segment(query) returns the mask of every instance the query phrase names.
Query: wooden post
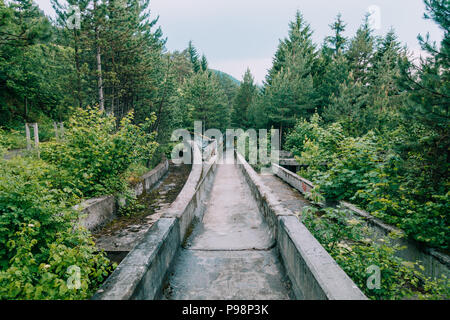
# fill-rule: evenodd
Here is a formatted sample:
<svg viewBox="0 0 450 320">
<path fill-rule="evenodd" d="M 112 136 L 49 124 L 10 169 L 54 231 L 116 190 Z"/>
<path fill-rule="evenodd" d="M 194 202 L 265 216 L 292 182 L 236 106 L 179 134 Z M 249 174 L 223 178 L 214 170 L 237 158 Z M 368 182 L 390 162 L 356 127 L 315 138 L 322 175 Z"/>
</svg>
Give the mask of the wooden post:
<svg viewBox="0 0 450 320">
<path fill-rule="evenodd" d="M 31 150 L 31 138 L 29 124 L 27 123 L 25 123 L 26 138 L 27 144 L 27 150 Z"/>
<path fill-rule="evenodd" d="M 33 123 L 34 132 L 34 136 L 35 148 L 36 149 L 38 158 L 40 158 L 39 144 L 39 140 L 38 125 L 37 123 Z"/>
<path fill-rule="evenodd" d="M 64 127 L 63 122 L 60 122 L 60 139 L 63 139 L 64 137 Z"/>
<path fill-rule="evenodd" d="M 56 140 L 59 141 L 58 129 L 57 124 L 54 120 L 53 124 L 55 133 Z"/>
</svg>

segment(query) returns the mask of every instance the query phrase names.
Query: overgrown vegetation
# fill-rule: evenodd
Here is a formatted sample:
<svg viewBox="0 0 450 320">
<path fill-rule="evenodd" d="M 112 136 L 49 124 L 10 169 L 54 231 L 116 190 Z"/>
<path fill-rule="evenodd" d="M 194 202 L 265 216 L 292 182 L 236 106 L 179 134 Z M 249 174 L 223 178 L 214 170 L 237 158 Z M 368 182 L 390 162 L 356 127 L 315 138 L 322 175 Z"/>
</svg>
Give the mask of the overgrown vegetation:
<svg viewBox="0 0 450 320">
<path fill-rule="evenodd" d="M 285 148 L 293 151 L 299 163 L 308 166 L 300 174 L 313 181 L 328 200 L 350 200 L 386 222 L 397 226 L 404 230 L 408 236 L 427 245 L 448 251 L 450 243 L 448 152 L 450 145 L 448 103 L 449 95 L 449 34 L 448 1 L 425 1 L 427 8 L 426 17 L 435 20 L 444 31 L 444 38 L 439 48 L 419 37 L 423 49 L 429 51 L 429 56 L 418 63 L 413 63 L 397 41 L 392 30 L 383 38 L 374 37 L 366 19 L 354 38 L 349 41 L 343 38 L 341 33 L 345 28 L 340 16 L 332 26 L 336 34 L 327 40 L 317 61 L 319 65 L 325 62 L 325 76 L 330 69 L 334 72 L 325 77 L 325 84 L 314 87 L 313 91 L 321 93 L 323 105 L 315 107 L 315 112 L 310 118 L 302 114 L 286 138 Z"/>
<path fill-rule="evenodd" d="M 367 297 L 378 300 L 419 299 L 450 299 L 450 289 L 449 280 L 444 277 L 434 280 L 425 276 L 422 271 L 425 269 L 418 263 L 408 262 L 396 256 L 396 252 L 403 249 L 389 240 L 400 236 L 392 234 L 388 237 L 374 241 L 373 235 L 363 221 L 352 216 L 350 212 L 341 208 L 328 208 L 321 210 L 311 207 L 306 207 L 301 214 L 300 219 L 316 238 L 364 293 Z M 375 283 L 371 286 L 367 284 L 373 266 L 379 268 L 380 281 L 379 286 Z"/>
<path fill-rule="evenodd" d="M 10 160 L 0 159 L 0 244 L 0 299 L 79 299 L 88 298 L 111 272 L 113 267 L 102 253 L 98 253 L 90 234 L 78 224 L 80 213 L 71 207 L 85 198 L 108 194 L 132 194 L 128 192 L 127 175 L 132 170 L 140 167 L 143 161 L 151 158 L 156 149 L 155 134 L 147 134 L 145 129 L 155 121 L 154 116 L 142 125 L 134 125 L 132 112 L 123 118 L 117 129 L 114 116 L 106 116 L 96 108 L 77 109 L 68 122 L 63 140 L 58 142 L 54 141 L 43 145 L 41 152 L 42 161 L 33 157 L 17 157 Z M 0 140 L 4 152 L 4 144 L 8 143 L 2 134 Z"/>
<path fill-rule="evenodd" d="M 292 150 L 300 163 L 308 167 L 299 173 L 317 184 L 314 199 L 350 200 L 376 216 L 401 228 L 413 239 L 448 252 L 450 243 L 448 158 L 450 145 L 449 120 L 450 8 L 447 0 L 426 0 L 426 18 L 434 20 L 445 33 L 439 46 L 420 35 L 418 40 L 428 56 L 416 62 L 391 30 L 385 36 L 375 36 L 367 15 L 352 39 L 344 36 L 346 26 L 340 14 L 330 26 L 333 33 L 319 46 L 313 42 L 313 31 L 299 11 L 289 26 L 288 36 L 281 40 L 263 86 L 258 87 L 248 69 L 240 85 L 219 71 L 209 69 L 207 57 L 198 52 L 191 41 L 184 51 L 168 52 L 165 47 L 166 39 L 150 13 L 150 0 L 84 0 L 52 1 L 57 19 L 51 22 L 31 0 L 0 0 L 0 152 L 26 147 L 24 123 L 39 122 L 41 160 L 31 152 L 9 161 L 0 160 L 0 298 L 36 299 L 87 298 L 112 269 L 103 254 L 96 253 L 89 233 L 75 226 L 79 214 L 70 208 L 82 199 L 107 194 L 130 195 L 128 188 L 148 168 L 159 162 L 161 154 L 169 155 L 173 144 L 169 142 L 172 131 L 182 127 L 192 130 L 195 120 L 203 121 L 203 129 L 250 128 L 280 129 L 282 149 Z M 340 211 L 328 211 L 321 217 L 306 221 L 333 256 L 360 286 L 366 277 L 363 266 L 370 261 L 383 267 L 387 276 L 382 291 L 367 293 L 374 298 L 402 298 L 422 294 L 425 298 L 449 295 L 415 280 L 415 271 L 393 256 L 395 247 L 365 244 L 363 232 L 355 228 L 338 230 L 326 221 L 342 223 Z M 81 268 L 81 290 L 73 290 L 67 286 L 72 265 Z M 76 17 L 67 5 L 76 5 L 80 10 L 80 25 L 74 29 L 67 21 Z M 53 122 L 64 122 L 64 139 L 54 140 Z M 338 244 L 350 240 L 351 250 Z M 324 236 L 331 231 L 334 241 Z"/>
</svg>

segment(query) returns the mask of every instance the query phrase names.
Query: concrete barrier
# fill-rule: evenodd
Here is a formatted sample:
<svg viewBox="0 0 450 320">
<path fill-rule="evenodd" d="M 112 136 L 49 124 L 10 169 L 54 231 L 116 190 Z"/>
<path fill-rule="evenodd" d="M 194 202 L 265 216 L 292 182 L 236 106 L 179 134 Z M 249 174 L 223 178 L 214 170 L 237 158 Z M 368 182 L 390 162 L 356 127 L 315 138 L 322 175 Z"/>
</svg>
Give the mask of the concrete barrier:
<svg viewBox="0 0 450 320">
<path fill-rule="evenodd" d="M 134 187 L 136 196 L 137 196 L 141 195 L 144 191 L 145 190 L 149 190 L 153 188 L 161 179 L 168 171 L 169 167 L 169 163 L 165 156 L 164 157 L 162 161 L 162 162 L 149 172 L 143 175 L 140 180 L 142 180 Z"/>
<path fill-rule="evenodd" d="M 205 202 L 209 195 L 211 188 L 213 179 L 215 175 L 218 156 L 217 154 L 211 157 L 208 162 L 202 162 L 202 154 L 198 147 L 193 143 L 191 143 L 193 150 L 193 162 L 191 172 L 181 192 L 163 216 L 166 218 L 177 218 L 180 222 L 180 237 L 183 241 L 195 218 L 201 220 L 206 206 Z"/>
<path fill-rule="evenodd" d="M 274 236 L 277 241 L 277 247 L 287 274 L 291 281 L 294 293 L 298 299 L 317 300 L 367 300 L 367 298 L 307 229 L 298 219 L 293 212 L 285 208 L 281 204 L 264 184 L 259 176 L 240 154 L 236 152 L 237 163 L 241 170 Z"/>
<path fill-rule="evenodd" d="M 116 218 L 119 204 L 123 200 L 117 199 L 113 196 L 105 196 L 103 197 L 89 199 L 74 207 L 76 209 L 82 211 L 83 215 L 79 223 L 90 231 L 93 231 L 103 226 Z M 141 195 L 144 191 L 149 190 L 167 173 L 169 166 L 168 160 L 164 157 L 163 161 L 153 169 L 141 177 L 140 181 L 134 188 L 136 196 Z"/>
<path fill-rule="evenodd" d="M 79 222 L 81 225 L 90 231 L 94 231 L 107 223 L 111 221 L 116 217 L 117 211 L 117 202 L 115 196 L 105 196 L 103 197 L 89 199 L 74 207 L 76 210 L 81 210 L 82 214 L 81 220 Z"/>
<path fill-rule="evenodd" d="M 91 299 L 96 300 L 124 300 L 137 299 L 141 300 L 154 299 L 158 294 L 166 273 L 169 268 L 172 261 L 178 250 L 180 242 L 179 234 L 179 224 L 177 219 L 173 218 L 161 218 L 152 226 L 143 239 L 125 258 L 113 273 Z"/>
<path fill-rule="evenodd" d="M 157 299 L 161 293 L 163 284 L 173 260 L 196 218 L 200 220 L 206 207 L 204 201 L 209 196 L 216 170 L 218 154 L 210 158 L 208 166 L 203 167 L 202 160 L 199 164 L 195 159 L 201 159 L 201 153 L 197 145 L 191 142 L 194 158 L 194 163 L 187 181 L 176 199 L 161 218 L 149 229 L 143 239 L 125 258 L 113 273 L 92 298 L 98 300 L 126 300 L 130 299 L 147 300 Z M 204 167 L 207 172 L 202 172 Z"/>
<path fill-rule="evenodd" d="M 365 211 L 360 209 L 354 205 L 341 200 L 340 205 L 348 210 L 355 216 L 363 219 L 370 228 L 373 239 L 379 239 L 386 238 L 390 233 L 403 234 L 404 237 L 397 239 L 389 239 L 393 245 L 398 245 L 405 248 L 397 252 L 397 255 L 405 260 L 414 262 L 419 261 L 424 268 L 423 272 L 427 277 L 439 278 L 442 274 L 450 278 L 450 257 L 447 255 L 435 249 L 427 247 L 413 240 L 407 238 L 403 231 L 382 221 Z M 276 164 L 272 164 L 273 172 L 281 179 L 305 195 L 309 191 L 314 187 L 313 183 L 294 173 Z"/>
</svg>

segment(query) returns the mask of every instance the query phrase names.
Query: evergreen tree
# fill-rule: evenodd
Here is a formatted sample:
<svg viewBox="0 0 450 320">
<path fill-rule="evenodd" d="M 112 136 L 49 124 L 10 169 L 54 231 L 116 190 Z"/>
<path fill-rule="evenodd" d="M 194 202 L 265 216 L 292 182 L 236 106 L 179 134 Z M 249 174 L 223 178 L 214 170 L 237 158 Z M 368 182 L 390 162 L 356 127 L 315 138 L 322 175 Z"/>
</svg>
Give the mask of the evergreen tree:
<svg viewBox="0 0 450 320">
<path fill-rule="evenodd" d="M 450 139 L 449 125 L 450 77 L 450 3 L 445 0 L 425 0 L 426 9 L 425 18 L 435 21 L 444 32 L 444 37 L 439 48 L 429 41 L 429 37 L 418 37 L 423 49 L 428 51 L 430 57 L 422 59 L 420 67 L 410 63 L 410 71 L 402 73 L 406 80 L 404 90 L 410 91 L 410 98 L 406 106 L 402 111 L 402 115 L 405 126 L 410 127 L 413 123 L 417 129 L 411 132 L 409 139 L 402 146 L 404 153 L 414 155 L 409 158 L 413 160 L 410 166 L 421 170 L 425 182 L 430 182 L 426 187 L 432 189 L 444 195 L 447 191 L 443 184 L 448 183 Z"/>
<path fill-rule="evenodd" d="M 317 93 L 317 104 L 319 107 L 318 112 L 322 113 L 322 109 L 330 105 L 331 95 L 338 96 L 339 88 L 348 78 L 348 61 L 344 55 L 347 42 L 347 40 L 343 35 L 346 25 L 342 20 L 340 13 L 334 23 L 330 25 L 331 28 L 335 33 L 331 36 L 326 37 L 325 41 L 322 47 L 318 65 L 318 71 L 315 75 L 314 79 L 314 83 Z"/>
<path fill-rule="evenodd" d="M 215 128 L 224 131 L 227 129 L 229 124 L 230 110 L 227 98 L 225 93 L 221 87 L 215 75 L 207 72 L 200 72 L 195 74 L 186 80 L 179 90 L 176 102 L 179 117 L 182 121 L 183 127 L 188 128 L 192 130 L 194 126 L 194 121 L 202 121 L 204 130 Z"/>
<path fill-rule="evenodd" d="M 343 33 L 345 32 L 346 26 L 342 19 L 342 15 L 338 14 L 335 21 L 331 24 L 330 23 L 330 28 L 334 31 L 334 35 L 330 36 L 325 39 L 325 43 L 328 48 L 330 48 L 335 56 L 339 54 L 344 52 L 347 41 L 346 37 L 344 37 Z"/>
<path fill-rule="evenodd" d="M 285 65 L 288 53 L 292 51 L 295 46 L 301 46 L 307 60 L 312 66 L 316 64 L 317 52 L 312 40 L 312 31 L 310 26 L 304 19 L 300 11 L 297 10 L 294 21 L 289 22 L 289 30 L 288 37 L 283 40 L 281 40 L 279 44 L 273 60 L 273 65 L 266 77 L 266 84 L 270 86 L 273 78 Z"/>
<path fill-rule="evenodd" d="M 190 60 L 192 64 L 194 72 L 196 73 L 200 72 L 202 66 L 201 65 L 201 61 L 199 61 L 199 57 L 196 49 L 193 45 L 192 41 L 190 41 L 188 45 L 188 49 L 187 50 L 189 54 Z"/>
<path fill-rule="evenodd" d="M 304 20 L 300 12 L 297 12 L 294 21 L 290 23 L 289 37 L 281 41 L 278 49 L 275 55 L 273 66 L 269 71 L 264 89 L 263 102 L 266 115 L 268 118 L 267 125 L 280 129 L 280 139 L 283 139 L 284 130 L 292 128 L 298 117 L 307 117 L 312 114 L 317 106 L 317 102 L 313 79 L 318 67 L 318 61 L 316 49 L 312 39 L 312 33 L 310 27 Z"/>
<path fill-rule="evenodd" d="M 368 80 L 368 71 L 371 65 L 372 60 L 374 51 L 375 40 L 372 34 L 372 31 L 369 24 L 368 15 L 366 15 L 363 23 L 357 31 L 356 36 L 350 41 L 349 48 L 346 54 L 351 70 L 352 70 L 355 81 L 360 81 L 363 85 L 367 84 Z"/>
<path fill-rule="evenodd" d="M 9 1 L 7 6 L 2 0 L 0 4 L 0 13 L 1 19 L 0 28 L 0 108 L 2 115 L 0 124 L 12 123 L 20 117 L 28 122 L 32 118 L 36 119 L 37 114 L 30 115 L 30 111 L 42 112 L 48 116 L 56 114 L 62 97 L 49 86 L 48 78 L 56 79 L 56 68 L 52 66 L 50 58 L 57 48 L 47 43 L 51 38 L 52 26 L 47 18 L 31 0 L 15 0 Z"/>
<path fill-rule="evenodd" d="M 240 86 L 238 91 L 233 105 L 233 109 L 231 119 L 232 125 L 237 128 L 241 128 L 245 129 L 250 128 L 251 124 L 249 120 L 249 116 L 248 111 L 253 102 L 257 92 L 257 88 L 254 83 L 254 79 L 251 73 L 248 67 L 243 77 L 243 80 Z"/>
</svg>

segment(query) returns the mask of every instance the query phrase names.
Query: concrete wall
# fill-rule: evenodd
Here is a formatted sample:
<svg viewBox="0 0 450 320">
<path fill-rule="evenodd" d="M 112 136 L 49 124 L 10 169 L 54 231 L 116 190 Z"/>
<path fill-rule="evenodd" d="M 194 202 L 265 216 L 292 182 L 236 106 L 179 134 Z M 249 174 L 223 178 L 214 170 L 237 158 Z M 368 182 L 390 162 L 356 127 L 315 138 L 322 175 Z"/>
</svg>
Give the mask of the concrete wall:
<svg viewBox="0 0 450 320">
<path fill-rule="evenodd" d="M 285 209 L 268 188 L 264 184 L 258 175 L 240 154 L 236 154 L 237 162 L 268 224 L 274 236 L 277 240 L 277 247 L 284 266 L 292 284 L 295 295 L 298 299 L 317 300 L 368 300 L 361 291 L 313 236 L 309 231 L 298 219 L 292 211 Z"/>
<path fill-rule="evenodd" d="M 154 297 L 158 294 L 166 273 L 169 268 L 172 261 L 178 250 L 180 242 L 179 234 L 179 223 L 177 218 L 161 218 L 155 223 L 147 233 L 142 241 L 129 253 L 103 285 L 92 298 L 95 300 L 126 300 L 135 299 L 144 300 Z"/>
<path fill-rule="evenodd" d="M 88 229 L 88 230 L 93 231 L 101 227 L 116 218 L 118 203 L 122 201 L 112 196 L 106 196 L 102 197 L 89 199 L 74 207 L 76 209 L 80 209 L 85 216 L 80 219 L 80 224 Z M 169 167 L 168 161 L 165 157 L 164 160 L 157 166 L 146 174 L 141 177 L 141 181 L 134 187 L 136 195 L 137 196 L 141 195 L 144 191 L 152 188 L 167 172 Z"/>
<path fill-rule="evenodd" d="M 211 157 L 204 173 L 202 164 L 193 164 L 188 179 L 180 193 L 164 215 L 149 230 L 143 239 L 125 258 L 92 298 L 98 300 L 124 300 L 133 299 L 146 300 L 157 299 L 161 293 L 164 281 L 171 264 L 191 226 L 195 219 L 201 219 L 205 209 L 204 201 L 208 198 L 215 175 L 218 155 Z M 191 144 L 195 158 L 201 156 L 200 149 L 192 142 Z"/>
<path fill-rule="evenodd" d="M 429 248 L 413 240 L 405 238 L 393 239 L 390 242 L 394 245 L 399 245 L 406 248 L 397 252 L 398 256 L 408 261 L 414 262 L 419 261 L 425 269 L 424 274 L 429 277 L 438 278 L 442 275 L 446 275 L 450 279 L 450 257 L 447 255 L 435 249 Z M 405 234 L 402 230 L 387 224 L 365 211 L 358 208 L 352 204 L 341 200 L 340 205 L 349 210 L 356 216 L 364 219 L 364 220 L 370 228 L 374 239 L 379 239 L 384 238 L 392 232 L 399 234 Z M 277 176 L 290 185 L 304 194 L 308 192 L 314 187 L 313 183 L 275 164 L 272 164 L 272 170 Z"/>
<path fill-rule="evenodd" d="M 135 192 L 136 196 L 137 196 L 141 195 L 144 191 L 145 190 L 150 190 L 157 182 L 161 180 L 162 177 L 167 173 L 169 168 L 169 164 L 168 160 L 164 157 L 161 163 L 159 164 L 153 169 L 149 172 L 145 174 L 141 177 L 141 181 L 135 186 Z"/>
<path fill-rule="evenodd" d="M 76 209 L 82 210 L 82 217 L 79 223 L 88 230 L 93 231 L 97 229 L 103 225 L 109 222 L 115 218 L 117 213 L 117 202 L 114 196 L 106 196 L 102 197 L 89 199 L 74 207 Z"/>
</svg>

